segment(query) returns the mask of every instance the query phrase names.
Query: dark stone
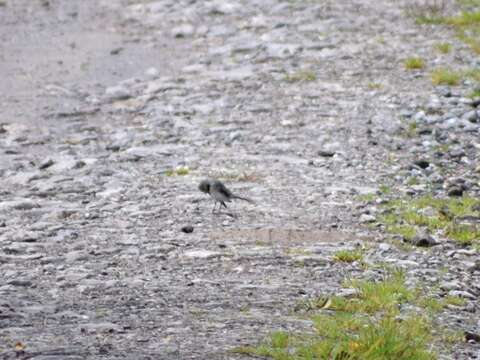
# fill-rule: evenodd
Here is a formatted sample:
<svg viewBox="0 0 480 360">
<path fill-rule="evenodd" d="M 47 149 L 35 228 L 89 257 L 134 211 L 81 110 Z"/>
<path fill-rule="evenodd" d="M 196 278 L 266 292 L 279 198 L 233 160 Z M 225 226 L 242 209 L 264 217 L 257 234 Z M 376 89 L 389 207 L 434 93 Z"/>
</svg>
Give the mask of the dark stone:
<svg viewBox="0 0 480 360">
<path fill-rule="evenodd" d="M 464 156 L 465 156 L 465 151 L 463 149 L 459 148 L 457 149 L 453 149 L 449 151 L 449 154 L 451 158 L 460 158 Z"/>
<path fill-rule="evenodd" d="M 123 52 L 123 48 L 121 47 L 117 47 L 119 48 L 112 49 L 110 52 L 111 55 L 118 55 L 122 50 Z"/>
<path fill-rule="evenodd" d="M 15 279 L 7 282 L 7 284 L 19 287 L 30 287 L 32 286 L 32 282 L 28 280 L 19 280 Z"/>
<path fill-rule="evenodd" d="M 46 169 L 53 165 L 54 163 L 55 162 L 51 159 L 47 159 L 49 160 L 43 162 L 39 165 L 39 169 L 41 170 Z"/>
<path fill-rule="evenodd" d="M 480 98 L 477 98 L 475 99 L 470 103 L 472 107 L 479 107 L 480 105 Z"/>
<path fill-rule="evenodd" d="M 86 163 L 84 161 L 80 160 L 76 162 L 73 168 L 75 169 L 79 169 L 84 167 L 85 165 L 86 167 Z"/>
<path fill-rule="evenodd" d="M 185 233 L 192 233 L 194 231 L 194 227 L 190 225 L 186 225 L 181 228 L 181 231 Z"/>
<path fill-rule="evenodd" d="M 332 157 L 336 154 L 335 153 L 334 151 L 324 150 L 320 150 L 316 153 L 320 156 L 323 157 Z"/>
<path fill-rule="evenodd" d="M 416 246 L 421 247 L 430 247 L 436 245 L 437 245 L 437 243 L 431 236 L 431 235 L 425 232 L 421 231 L 420 231 L 412 238 L 411 243 Z"/>
<path fill-rule="evenodd" d="M 120 145 L 116 144 L 110 144 L 106 146 L 106 150 L 112 151 L 114 152 L 118 152 L 120 149 Z"/>
<path fill-rule="evenodd" d="M 464 190 L 462 187 L 454 186 L 448 190 L 447 195 L 451 197 L 459 197 L 463 195 Z"/>
<path fill-rule="evenodd" d="M 429 167 L 430 163 L 427 160 L 421 159 L 414 161 L 414 164 L 419 167 L 423 169 L 427 169 L 425 168 Z"/>
<path fill-rule="evenodd" d="M 478 343 L 480 343 L 480 334 L 472 333 L 474 332 L 465 331 L 464 336 L 465 334 L 465 340 L 468 341 L 472 341 Z"/>
<path fill-rule="evenodd" d="M 432 133 L 432 129 L 428 128 L 422 128 L 418 130 L 418 134 L 421 135 L 428 135 Z"/>
</svg>

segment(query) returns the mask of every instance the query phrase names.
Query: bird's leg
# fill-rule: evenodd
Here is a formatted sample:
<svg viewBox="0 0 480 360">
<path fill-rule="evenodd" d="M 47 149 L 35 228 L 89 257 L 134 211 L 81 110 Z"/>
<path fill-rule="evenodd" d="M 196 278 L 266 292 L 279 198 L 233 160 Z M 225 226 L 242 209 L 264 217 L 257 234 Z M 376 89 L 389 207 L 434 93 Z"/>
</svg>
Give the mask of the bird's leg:
<svg viewBox="0 0 480 360">
<path fill-rule="evenodd" d="M 217 202 L 215 200 L 214 202 L 214 206 L 212 210 L 212 213 L 215 213 L 215 210 Z"/>
</svg>

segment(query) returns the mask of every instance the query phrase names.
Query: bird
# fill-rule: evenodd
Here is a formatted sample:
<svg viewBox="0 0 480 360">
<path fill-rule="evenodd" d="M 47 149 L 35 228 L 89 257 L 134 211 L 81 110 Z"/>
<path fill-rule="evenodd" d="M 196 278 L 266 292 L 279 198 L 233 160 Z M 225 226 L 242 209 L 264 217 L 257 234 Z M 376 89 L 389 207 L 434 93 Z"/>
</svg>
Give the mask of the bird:
<svg viewBox="0 0 480 360">
<path fill-rule="evenodd" d="M 233 200 L 242 200 L 250 203 L 254 203 L 251 199 L 233 194 L 221 181 L 214 179 L 205 179 L 200 182 L 198 187 L 200 191 L 210 195 L 214 200 L 214 206 L 211 212 L 214 212 L 218 201 L 220 208 L 222 205 L 227 208 L 226 202 L 230 202 Z"/>
</svg>

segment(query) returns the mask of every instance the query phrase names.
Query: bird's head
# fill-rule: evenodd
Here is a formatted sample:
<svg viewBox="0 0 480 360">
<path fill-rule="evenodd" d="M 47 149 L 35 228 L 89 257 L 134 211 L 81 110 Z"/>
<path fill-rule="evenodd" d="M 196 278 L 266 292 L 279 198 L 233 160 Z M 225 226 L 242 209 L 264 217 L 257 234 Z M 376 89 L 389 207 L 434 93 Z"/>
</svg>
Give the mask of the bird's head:
<svg viewBox="0 0 480 360">
<path fill-rule="evenodd" d="M 206 179 L 201 181 L 198 187 L 200 191 L 201 191 L 208 194 L 210 191 L 210 181 Z"/>
</svg>

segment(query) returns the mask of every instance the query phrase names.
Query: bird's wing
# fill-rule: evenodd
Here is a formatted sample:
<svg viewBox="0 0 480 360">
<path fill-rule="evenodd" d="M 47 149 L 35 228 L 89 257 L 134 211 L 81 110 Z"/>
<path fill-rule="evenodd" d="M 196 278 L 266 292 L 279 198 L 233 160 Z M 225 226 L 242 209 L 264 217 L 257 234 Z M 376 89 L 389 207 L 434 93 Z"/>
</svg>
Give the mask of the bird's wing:
<svg viewBox="0 0 480 360">
<path fill-rule="evenodd" d="M 232 194 L 230 190 L 226 188 L 224 184 L 223 183 L 219 181 L 215 181 L 214 185 L 217 191 L 223 195 L 228 198 L 232 198 Z"/>
</svg>

